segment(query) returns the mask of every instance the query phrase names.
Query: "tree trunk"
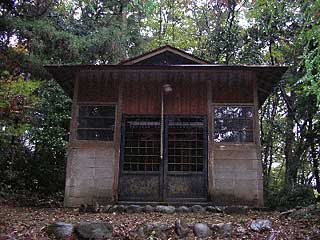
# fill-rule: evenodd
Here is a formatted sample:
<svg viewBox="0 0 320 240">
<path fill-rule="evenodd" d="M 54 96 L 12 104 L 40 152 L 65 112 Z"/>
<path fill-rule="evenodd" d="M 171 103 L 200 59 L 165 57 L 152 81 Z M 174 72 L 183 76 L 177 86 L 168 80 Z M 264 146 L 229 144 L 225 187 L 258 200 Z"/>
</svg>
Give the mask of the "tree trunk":
<svg viewBox="0 0 320 240">
<path fill-rule="evenodd" d="M 121 8 L 122 10 L 120 14 L 121 14 L 121 33 L 120 50 L 120 60 L 124 60 L 128 58 L 126 43 L 126 39 L 128 26 L 127 20 L 128 8 L 128 0 L 122 0 L 121 3 Z"/>
<path fill-rule="evenodd" d="M 294 113 L 291 108 L 287 108 L 286 124 L 285 135 L 285 145 L 284 149 L 285 161 L 285 168 L 286 166 L 285 173 L 285 184 L 284 188 L 289 190 L 293 188 L 295 185 L 297 177 L 297 172 L 295 160 L 296 160 L 293 153 L 294 141 L 295 141 L 294 128 L 295 124 L 294 123 Z M 291 93 L 291 97 L 286 100 L 292 100 L 293 93 Z M 292 103 L 292 101 L 289 102 Z"/>
<path fill-rule="evenodd" d="M 158 37 L 158 43 L 159 47 L 160 47 L 162 43 L 161 44 L 162 36 L 162 8 L 160 4 L 159 11 L 159 22 Z"/>
</svg>

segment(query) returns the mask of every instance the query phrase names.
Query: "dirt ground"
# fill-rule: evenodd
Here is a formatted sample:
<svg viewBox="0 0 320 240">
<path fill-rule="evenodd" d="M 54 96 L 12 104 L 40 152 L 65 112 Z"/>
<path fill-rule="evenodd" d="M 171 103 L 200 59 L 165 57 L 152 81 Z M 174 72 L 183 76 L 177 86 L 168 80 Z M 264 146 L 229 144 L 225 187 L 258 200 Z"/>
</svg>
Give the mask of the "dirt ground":
<svg viewBox="0 0 320 240">
<path fill-rule="evenodd" d="M 232 222 L 233 228 L 230 239 L 266 239 L 270 240 L 283 239 L 314 239 L 314 233 L 320 229 L 320 221 L 313 219 L 302 219 L 298 220 L 279 217 L 279 212 L 263 212 L 251 211 L 246 215 L 228 215 L 220 213 L 203 213 L 199 214 L 193 213 L 178 213 L 172 214 L 150 213 L 139 213 L 135 214 L 119 213 L 109 213 L 85 214 L 79 213 L 78 209 L 50 208 L 38 208 L 16 207 L 5 205 L 0 205 L 0 240 L 13 239 L 35 239 L 39 240 L 50 239 L 45 232 L 46 226 L 55 222 L 77 223 L 84 222 L 106 222 L 111 223 L 114 227 L 114 239 L 129 239 L 127 234 L 139 224 L 160 222 L 169 224 L 173 226 L 176 219 L 183 219 L 187 224 L 204 223 L 212 224 L 219 223 L 225 223 Z M 259 233 L 251 231 L 249 227 L 251 221 L 256 219 L 269 219 L 272 223 L 272 230 Z M 169 234 L 169 239 L 176 239 L 173 228 Z M 222 236 L 216 235 L 209 239 L 222 239 Z M 190 239 L 195 239 L 190 235 Z"/>
</svg>

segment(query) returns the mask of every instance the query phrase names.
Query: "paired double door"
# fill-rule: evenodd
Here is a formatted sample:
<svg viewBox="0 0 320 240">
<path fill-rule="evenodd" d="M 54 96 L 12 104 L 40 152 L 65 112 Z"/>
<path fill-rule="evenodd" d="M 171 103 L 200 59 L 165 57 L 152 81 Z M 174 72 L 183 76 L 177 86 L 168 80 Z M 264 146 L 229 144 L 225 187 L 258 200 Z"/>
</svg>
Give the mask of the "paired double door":
<svg viewBox="0 0 320 240">
<path fill-rule="evenodd" d="M 124 115 L 122 121 L 121 154 L 119 184 L 119 200 L 128 201 L 177 201 L 181 200 L 188 201 L 205 201 L 207 198 L 207 119 L 203 116 L 165 116 L 163 123 L 163 133 L 161 133 L 161 116 L 132 115 Z M 161 139 L 163 142 L 163 156 L 161 159 Z"/>
</svg>

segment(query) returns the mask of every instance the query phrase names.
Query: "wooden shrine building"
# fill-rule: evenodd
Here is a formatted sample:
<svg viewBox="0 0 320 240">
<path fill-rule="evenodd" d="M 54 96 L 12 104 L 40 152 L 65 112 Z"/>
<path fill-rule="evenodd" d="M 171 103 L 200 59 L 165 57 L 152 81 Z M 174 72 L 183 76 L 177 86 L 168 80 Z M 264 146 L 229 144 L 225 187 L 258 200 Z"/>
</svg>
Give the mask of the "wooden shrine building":
<svg viewBox="0 0 320 240">
<path fill-rule="evenodd" d="M 208 202 L 218 205 L 242 204 L 256 206 L 263 206 L 263 183 L 258 115 L 258 110 L 282 76 L 287 68 L 276 66 L 236 65 L 214 65 L 173 47 L 165 46 L 115 65 L 57 65 L 45 66 L 73 100 L 66 178 L 65 197 L 65 207 L 78 206 L 83 203 L 140 202 L 175 203 Z"/>
</svg>

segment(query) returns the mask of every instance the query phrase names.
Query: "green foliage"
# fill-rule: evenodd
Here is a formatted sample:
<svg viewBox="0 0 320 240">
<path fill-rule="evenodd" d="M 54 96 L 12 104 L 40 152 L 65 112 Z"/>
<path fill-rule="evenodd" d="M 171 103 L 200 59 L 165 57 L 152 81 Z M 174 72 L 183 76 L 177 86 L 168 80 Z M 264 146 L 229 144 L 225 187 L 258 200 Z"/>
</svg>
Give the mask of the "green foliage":
<svg viewBox="0 0 320 240">
<path fill-rule="evenodd" d="M 5 141 L 9 137 L 20 137 L 30 128 L 31 124 L 28 114 L 32 109 L 39 99 L 36 94 L 36 90 L 40 87 L 40 81 L 32 80 L 26 80 L 22 74 L 16 76 L 12 75 L 7 71 L 3 71 L 0 75 L 0 114 L 3 116 L 0 121 L 0 140 Z"/>
<path fill-rule="evenodd" d="M 59 191 L 64 188 L 66 161 L 66 146 L 68 139 L 71 105 L 71 100 L 67 98 L 59 85 L 55 81 L 50 80 L 39 89 L 39 96 L 41 100 L 33 113 L 34 122 L 33 127 L 28 134 L 28 137 L 33 148 L 33 157 L 28 164 L 29 164 L 30 175 L 34 184 L 34 190 L 42 192 L 51 193 Z"/>
<path fill-rule="evenodd" d="M 255 49 L 259 48 L 263 53 L 261 57 L 263 57 L 262 62 L 272 64 L 285 64 L 290 65 L 294 64 L 298 57 L 302 52 L 299 43 L 296 39 L 298 36 L 299 27 L 302 23 L 301 12 L 299 11 L 300 3 L 296 1 L 274 0 L 270 1 L 264 0 L 254 1 L 254 4 L 249 4 L 249 10 L 247 16 L 251 25 L 249 28 L 249 32 L 254 43 L 250 43 Z"/>
<path fill-rule="evenodd" d="M 267 189 L 268 192 L 266 202 L 266 206 L 270 207 L 272 209 L 288 209 L 293 208 L 297 206 L 305 207 L 315 203 L 315 197 L 314 192 L 312 187 L 307 185 L 298 185 L 293 189 L 287 190 L 287 191 L 282 189 L 270 187 L 271 188 Z"/>
<path fill-rule="evenodd" d="M 10 118 L 6 116 L 5 121 L 1 122 L 2 129 L 0 143 L 0 153 L 1 173 L 0 182 L 4 185 L 4 189 L 15 191 L 21 190 L 36 191 L 44 193 L 53 193 L 63 190 L 65 175 L 64 176 L 65 168 L 66 145 L 68 137 L 68 131 L 70 116 L 70 100 L 64 94 L 62 89 L 54 81 L 50 81 L 42 85 L 38 90 L 38 101 L 34 104 L 34 108 L 26 113 L 24 113 L 24 117 L 29 121 L 23 121 L 20 117 L 22 113 L 10 114 Z"/>
<path fill-rule="evenodd" d="M 23 75 L 13 76 L 7 71 L 3 71 L 0 75 L 1 86 L 0 87 L 0 99 L 1 97 L 0 107 L 7 109 L 7 108 L 11 109 L 15 108 L 17 104 L 22 105 L 21 107 L 26 107 L 26 106 L 30 107 L 31 105 L 37 101 L 37 96 L 34 94 L 36 89 L 40 86 L 40 82 L 35 80 L 26 80 Z M 20 102 L 14 101 L 15 99 Z"/>
<path fill-rule="evenodd" d="M 11 190 L 14 188 L 20 188 L 24 189 L 26 186 L 24 181 L 26 172 L 25 163 L 28 163 L 31 156 L 28 146 L 28 142 L 26 138 L 26 133 L 32 128 L 32 120 L 30 117 L 34 107 L 39 100 L 37 95 L 37 91 L 40 86 L 40 81 L 27 79 L 23 74 L 15 75 L 10 74 L 8 71 L 2 71 L 0 78 L 0 160 L 0 184 L 3 189 Z"/>
<path fill-rule="evenodd" d="M 320 102 L 320 19 L 319 15 L 320 7 L 320 2 L 315 0 L 313 4 L 306 4 L 302 7 L 305 7 L 305 13 L 304 15 L 305 19 L 305 23 L 301 33 L 301 38 L 306 44 L 304 48 L 303 59 L 303 64 L 305 68 L 305 74 L 303 80 L 306 84 L 306 89 L 312 94 L 316 94 L 318 101 L 318 105 Z"/>
<path fill-rule="evenodd" d="M 285 169 L 281 166 L 275 167 L 272 170 L 271 179 L 269 179 L 269 184 L 265 188 L 265 205 L 272 209 L 288 209 L 293 208 L 297 206 L 308 206 L 315 203 L 316 198 L 315 196 L 313 187 L 309 184 L 298 184 L 293 188 L 284 188 L 285 184 Z"/>
<path fill-rule="evenodd" d="M 255 49 L 263 49 L 262 62 L 267 62 L 273 64 L 285 64 L 291 67 L 281 82 L 279 88 L 275 89 L 274 94 L 262 108 L 261 128 L 262 132 L 262 142 L 264 146 L 263 159 L 266 196 L 270 205 L 287 205 L 292 208 L 295 204 L 304 205 L 302 197 L 305 192 L 302 186 L 310 186 L 310 181 L 317 179 L 318 159 L 315 151 L 319 146 L 316 140 L 320 129 L 316 127 L 319 120 L 319 108 L 316 103 L 317 87 L 318 82 L 317 78 L 318 74 L 317 52 L 312 50 L 308 36 L 312 39 L 318 34 L 306 34 L 307 29 L 316 29 L 314 22 L 314 13 L 310 15 L 309 9 L 316 9 L 318 1 L 307 2 L 291 1 L 268 1 L 260 0 L 249 4 L 251 7 L 247 15 L 252 23 L 249 32 L 256 44 L 250 44 Z M 314 187 L 320 188 L 317 182 Z M 313 19 L 307 18 L 312 15 Z M 276 108 L 272 107 L 274 103 Z"/>
</svg>

